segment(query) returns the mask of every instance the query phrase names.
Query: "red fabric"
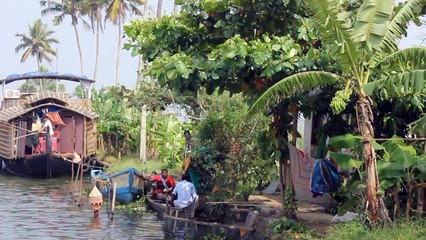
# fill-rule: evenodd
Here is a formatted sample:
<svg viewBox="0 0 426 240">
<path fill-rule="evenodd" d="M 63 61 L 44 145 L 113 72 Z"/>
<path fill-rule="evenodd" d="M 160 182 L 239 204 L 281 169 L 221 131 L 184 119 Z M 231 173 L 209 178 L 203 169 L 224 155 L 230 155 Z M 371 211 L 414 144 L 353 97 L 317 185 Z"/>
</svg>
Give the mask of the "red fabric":
<svg viewBox="0 0 426 240">
<path fill-rule="evenodd" d="M 60 116 L 58 112 L 47 112 L 46 114 L 52 123 L 52 124 L 57 125 L 65 125 L 65 124 Z"/>
<path fill-rule="evenodd" d="M 152 192 L 157 193 L 162 193 L 164 191 L 165 187 L 164 185 L 163 187 L 163 182 L 161 178 L 161 175 L 156 175 L 152 177 L 152 180 L 156 182 L 157 184 L 157 188 Z M 166 179 L 165 181 L 169 188 L 172 187 L 176 186 L 175 185 L 174 179 L 169 175 Z"/>
</svg>

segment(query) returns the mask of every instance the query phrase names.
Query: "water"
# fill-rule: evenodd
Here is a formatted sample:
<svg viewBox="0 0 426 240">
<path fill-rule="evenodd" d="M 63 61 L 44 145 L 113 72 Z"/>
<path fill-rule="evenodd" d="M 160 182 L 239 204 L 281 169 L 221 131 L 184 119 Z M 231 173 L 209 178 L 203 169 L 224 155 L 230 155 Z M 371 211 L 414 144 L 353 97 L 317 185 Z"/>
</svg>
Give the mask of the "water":
<svg viewBox="0 0 426 240">
<path fill-rule="evenodd" d="M 0 239 L 95 239 L 171 239 L 162 230 L 163 222 L 159 220 L 155 214 L 148 212 L 142 212 L 138 214 L 131 214 L 120 211 L 116 211 L 113 221 L 109 221 L 105 207 L 102 210 L 99 219 L 94 219 L 87 199 L 84 203 L 84 207 L 79 207 L 70 203 L 70 198 L 68 194 L 69 186 L 69 178 L 57 178 L 49 180 L 43 179 L 36 179 L 17 177 L 12 175 L 0 174 Z"/>
</svg>

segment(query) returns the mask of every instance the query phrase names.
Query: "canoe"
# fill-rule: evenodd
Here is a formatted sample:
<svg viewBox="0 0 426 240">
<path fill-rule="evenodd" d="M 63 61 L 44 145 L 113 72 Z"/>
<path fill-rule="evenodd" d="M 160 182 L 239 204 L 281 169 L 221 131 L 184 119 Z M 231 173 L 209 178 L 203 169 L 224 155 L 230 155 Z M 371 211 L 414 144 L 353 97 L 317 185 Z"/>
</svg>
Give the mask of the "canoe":
<svg viewBox="0 0 426 240">
<path fill-rule="evenodd" d="M 144 191 L 144 180 L 140 172 L 134 168 L 129 168 L 116 173 L 111 174 L 103 171 L 104 170 L 91 170 L 91 179 L 92 185 L 96 185 L 102 194 L 105 199 L 112 195 L 114 183 L 117 183 L 116 194 L 116 200 L 124 204 L 128 204 L 139 199 L 143 195 Z"/>
<path fill-rule="evenodd" d="M 147 195 L 146 200 L 149 207 L 150 208 L 154 211 L 160 214 L 164 214 L 165 213 L 167 208 L 165 203 L 161 203 L 158 201 L 152 198 L 152 195 Z"/>
</svg>

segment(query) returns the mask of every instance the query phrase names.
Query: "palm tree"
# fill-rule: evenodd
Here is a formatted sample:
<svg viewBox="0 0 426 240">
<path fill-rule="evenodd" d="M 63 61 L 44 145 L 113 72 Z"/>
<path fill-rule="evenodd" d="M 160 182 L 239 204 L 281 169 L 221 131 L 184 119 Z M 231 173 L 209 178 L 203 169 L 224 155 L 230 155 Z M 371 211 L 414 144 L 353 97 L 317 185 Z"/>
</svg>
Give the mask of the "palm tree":
<svg viewBox="0 0 426 240">
<path fill-rule="evenodd" d="M 17 53 L 21 50 L 25 50 L 21 58 L 21 62 L 25 62 L 28 58 L 30 56 L 36 57 L 37 63 L 37 68 L 39 72 L 40 70 L 42 61 L 45 60 L 50 63 L 52 60 L 50 56 L 56 56 L 56 52 L 51 46 L 52 43 L 60 43 L 56 38 L 52 38 L 51 35 L 55 32 L 49 29 L 47 25 L 42 22 L 40 18 L 39 20 L 34 21 L 33 26 L 29 25 L 29 35 L 22 33 L 18 33 L 14 35 L 20 38 L 21 43 L 16 46 L 15 51 Z M 40 79 L 40 86 L 42 89 L 42 83 Z"/>
<path fill-rule="evenodd" d="M 119 73 L 121 57 L 122 41 L 122 26 L 124 22 L 129 11 L 133 14 L 138 15 L 142 15 L 142 12 L 137 8 L 145 2 L 142 0 L 111 0 L 111 1 L 107 9 L 107 13 L 106 18 L 114 24 L 117 25 L 119 30 L 118 39 L 117 61 L 116 66 L 116 86 L 119 86 L 120 82 L 120 75 Z"/>
<path fill-rule="evenodd" d="M 107 8 L 108 0 L 87 0 L 83 2 L 82 11 L 82 13 L 89 16 L 91 22 L 92 30 L 97 33 L 96 34 L 96 53 L 94 70 L 93 79 L 96 80 L 97 78 L 98 67 L 99 53 L 99 36 L 101 31 L 103 31 L 102 19 L 102 15 L 103 9 Z M 95 27 L 96 25 L 96 29 L 95 31 Z"/>
<path fill-rule="evenodd" d="M 426 72 L 425 67 L 426 48 L 418 47 L 397 51 L 397 42 L 406 32 L 408 22 L 417 16 L 424 5 L 424 0 L 408 0 L 396 15 L 392 17 L 395 0 L 367 0 L 359 7 L 354 26 L 348 26 L 346 22 L 338 18 L 340 10 L 337 0 L 307 0 L 307 5 L 312 11 L 317 28 L 322 35 L 323 43 L 338 46 L 339 50 L 335 57 L 341 69 L 341 73 L 333 73 L 325 71 L 315 71 L 298 73 L 285 78 L 267 90 L 251 107 L 251 113 L 268 109 L 283 98 L 287 98 L 299 93 L 322 86 L 339 83 L 343 83 L 345 88 L 337 92 L 332 102 L 332 107 L 338 112 L 343 110 L 353 90 L 357 97 L 356 113 L 359 130 L 363 138 L 363 155 L 367 176 L 366 212 L 371 223 L 376 224 L 382 221 L 390 221 L 383 202 L 383 198 L 377 196 L 378 186 L 378 178 L 375 151 L 373 145 L 374 132 L 371 106 L 372 102 L 370 96 L 373 89 L 384 88 L 392 90 L 387 92 L 401 95 L 426 90 L 425 81 Z"/>
<path fill-rule="evenodd" d="M 81 76 L 84 72 L 83 67 L 83 58 L 78 31 L 77 29 L 78 21 L 81 20 L 85 28 L 89 28 L 90 26 L 82 17 L 80 13 L 81 5 L 84 0 L 63 0 L 59 3 L 53 0 L 43 0 L 39 1 L 40 5 L 45 8 L 41 11 L 42 15 L 53 13 L 58 15 L 54 17 L 54 24 L 59 25 L 67 15 L 71 17 L 71 25 L 73 26 L 76 38 L 77 46 L 79 54 L 80 60 L 80 66 Z"/>
</svg>

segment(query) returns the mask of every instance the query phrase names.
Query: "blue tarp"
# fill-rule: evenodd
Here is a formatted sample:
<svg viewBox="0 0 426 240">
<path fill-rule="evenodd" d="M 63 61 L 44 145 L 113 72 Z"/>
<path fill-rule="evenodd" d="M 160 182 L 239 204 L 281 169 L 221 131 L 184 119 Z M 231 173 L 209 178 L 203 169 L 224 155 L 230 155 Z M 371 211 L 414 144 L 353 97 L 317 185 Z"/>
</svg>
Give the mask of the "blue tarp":
<svg viewBox="0 0 426 240">
<path fill-rule="evenodd" d="M 25 76 L 29 76 L 46 75 L 59 75 L 71 77 L 87 78 L 86 76 L 80 76 L 69 74 L 62 74 L 58 72 L 26 72 L 28 73 L 18 74 L 12 74 L 6 77 L 6 79 L 16 78 Z"/>
<path fill-rule="evenodd" d="M 314 196 L 312 197 L 321 196 L 325 193 L 329 193 L 334 192 L 341 186 L 341 179 L 337 169 L 329 160 L 323 159 L 319 159 L 315 161 L 311 177 L 310 189 Z"/>
</svg>

